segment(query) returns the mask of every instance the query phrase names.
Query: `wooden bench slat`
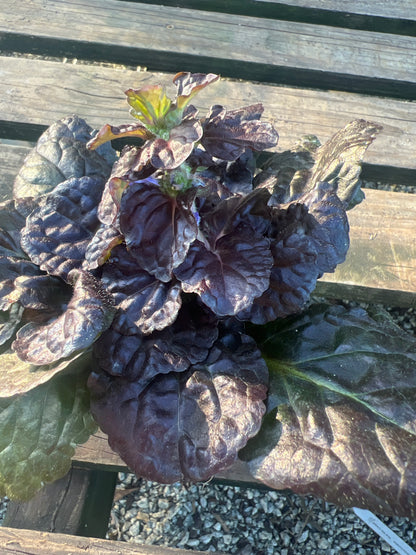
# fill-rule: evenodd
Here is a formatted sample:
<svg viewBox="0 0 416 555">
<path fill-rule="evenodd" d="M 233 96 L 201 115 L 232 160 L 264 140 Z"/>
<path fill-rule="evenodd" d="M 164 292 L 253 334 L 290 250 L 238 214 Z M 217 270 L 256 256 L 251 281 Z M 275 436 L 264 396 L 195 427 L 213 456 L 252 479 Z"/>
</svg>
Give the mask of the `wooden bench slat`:
<svg viewBox="0 0 416 555">
<path fill-rule="evenodd" d="M 146 545 L 139 545 L 131 543 L 73 536 L 57 533 L 51 533 L 4 527 L 0 527 L 0 543 L 2 555 L 43 555 L 47 554 L 56 555 L 102 555 L 194 555 L 204 553 L 199 551 L 169 548 L 160 546 Z"/>
<path fill-rule="evenodd" d="M 99 0 L 91 0 L 81 3 L 76 0 L 19 0 L 19 10 L 12 1 L 0 0 L 0 29 L 3 33 L 3 48 L 44 47 L 52 52 L 83 57 L 115 56 L 126 63 L 133 63 L 164 71 L 173 71 L 173 65 L 181 64 L 193 70 L 221 72 L 225 75 L 289 84 L 293 81 L 319 87 L 331 87 L 370 92 L 377 92 L 414 99 L 416 95 L 416 38 L 324 26 L 235 15 L 231 18 L 228 14 L 108 0 L 104 4 Z M 25 14 L 24 25 L 19 12 L 23 10 Z"/>
<path fill-rule="evenodd" d="M 302 8 L 325 10 L 345 13 L 379 17 L 416 20 L 416 5 L 414 0 L 394 0 L 394 3 L 390 0 L 377 0 L 377 2 L 368 2 L 368 0 L 350 0 L 347 2 L 341 2 L 338 0 L 253 0 L 254 2 L 263 3 L 269 3 Z"/>
<path fill-rule="evenodd" d="M 313 133 L 323 142 L 351 120 L 357 118 L 368 119 L 383 125 L 384 129 L 365 155 L 365 162 L 372 165 L 390 166 L 395 179 L 400 182 L 400 169 L 416 170 L 416 158 L 413 153 L 416 142 L 416 103 L 333 91 L 329 92 L 232 81 L 224 79 L 204 90 L 195 99 L 195 104 L 204 115 L 211 104 L 221 103 L 230 108 L 234 108 L 262 101 L 265 108 L 263 119 L 273 122 L 280 135 L 278 150 L 287 150 L 303 135 Z M 172 74 L 160 74 L 79 64 L 75 65 L 49 61 L 18 58 L 0 57 L 1 76 L 0 83 L 0 135 L 17 139 L 36 139 L 40 132 L 55 121 L 70 114 L 75 113 L 86 119 L 91 126 L 99 128 L 105 123 L 118 124 L 132 121 L 123 91 L 130 87 L 137 88 L 148 84 L 163 83 L 173 95 Z"/>
<path fill-rule="evenodd" d="M 336 298 L 352 298 L 369 302 L 380 302 L 396 306 L 416 306 L 416 236 L 415 232 L 416 214 L 416 195 L 366 189 L 366 199 L 348 213 L 351 230 L 351 245 L 345 262 L 336 268 L 335 273 L 324 274 L 317 292 L 329 295 L 333 294 Z"/>
</svg>

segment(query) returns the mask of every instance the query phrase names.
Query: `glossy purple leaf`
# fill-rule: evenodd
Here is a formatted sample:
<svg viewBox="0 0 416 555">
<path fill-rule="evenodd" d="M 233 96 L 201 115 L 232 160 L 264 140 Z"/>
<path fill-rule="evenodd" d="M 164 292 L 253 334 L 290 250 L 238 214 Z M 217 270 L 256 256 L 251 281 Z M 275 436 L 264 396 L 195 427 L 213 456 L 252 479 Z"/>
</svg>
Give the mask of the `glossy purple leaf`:
<svg viewBox="0 0 416 555">
<path fill-rule="evenodd" d="M 228 111 L 222 106 L 213 106 L 203 125 L 204 132 L 201 142 L 204 147 L 210 155 L 221 159 L 230 161 L 235 160 L 244 153 L 247 147 L 259 151 L 272 147 L 277 144 L 278 136 L 271 123 L 260 122 L 260 118 L 263 111 L 261 103 L 236 110 Z"/>
<path fill-rule="evenodd" d="M 17 303 L 13 303 L 8 310 L 0 310 L 0 353 L 5 349 L 5 345 L 13 336 L 19 325 L 21 325 L 22 316 L 23 316 L 24 307 Z"/>
<path fill-rule="evenodd" d="M 139 182 L 131 184 L 122 196 L 120 211 L 120 229 L 124 236 L 129 251 L 141 267 L 161 281 L 171 281 L 173 268 L 177 267 L 185 258 L 190 245 L 197 235 L 197 225 L 196 220 L 189 206 L 181 202 L 180 196 L 175 197 L 164 194 L 159 187 L 152 182 Z"/>
<path fill-rule="evenodd" d="M 12 346 L 21 360 L 37 365 L 50 364 L 80 351 L 90 346 L 104 330 L 108 328 L 114 316 L 114 306 L 112 297 L 104 288 L 101 283 L 88 273 L 75 271 L 70 277 L 71 280 L 75 278 L 74 293 L 65 311 L 58 317 L 46 325 L 38 325 L 30 323 L 20 329 Z"/>
<path fill-rule="evenodd" d="M 300 312 L 309 300 L 318 279 L 323 273 L 333 271 L 338 264 L 344 261 L 349 246 L 348 223 L 344 206 L 333 190 L 336 186 L 321 182 L 314 190 L 301 196 L 297 201 L 278 207 L 273 207 L 270 213 L 271 223 L 268 233 L 271 243 L 271 250 L 273 257 L 273 265 L 270 276 L 270 286 L 261 296 L 255 299 L 252 306 L 238 314 L 239 318 L 258 324 L 262 324 Z"/>
<path fill-rule="evenodd" d="M 66 280 L 70 270 L 82 267 L 87 246 L 98 224 L 96 200 L 102 188 L 102 181 L 87 177 L 70 180 L 58 186 L 57 191 L 40 200 L 39 208 L 33 211 L 27 219 L 25 227 L 22 232 L 21 243 L 23 248 L 33 262 L 38 265 L 40 269 L 50 274 L 58 276 Z"/>
<path fill-rule="evenodd" d="M 252 306 L 236 315 L 242 320 L 248 320 L 256 324 L 262 324 L 297 313 L 306 305 L 315 286 L 320 272 L 317 263 L 318 256 L 313 242 L 307 234 L 308 226 L 308 217 L 307 210 L 301 205 L 292 204 L 286 209 L 274 209 L 272 218 L 271 243 L 270 247 L 273 258 L 273 266 L 271 270 L 269 287 L 262 295 L 255 299 Z"/>
<path fill-rule="evenodd" d="M 74 177 L 79 178 L 85 176 L 90 176 L 105 180 L 110 173 L 111 166 L 115 159 L 115 154 L 109 145 L 102 147 L 96 151 L 87 151 L 86 144 L 91 138 L 92 129 L 80 118 L 76 116 L 71 116 L 55 123 L 44 132 L 38 141 L 36 146 L 27 157 L 15 180 L 14 187 L 14 197 L 37 196 L 51 192 L 55 186 L 64 181 Z"/>
<path fill-rule="evenodd" d="M 124 240 L 118 229 L 110 225 L 106 225 L 102 224 L 98 229 L 87 246 L 85 253 L 85 259 L 82 267 L 86 270 L 92 270 L 97 268 L 105 263 L 111 255 L 112 250 Z"/>
<path fill-rule="evenodd" d="M 192 98 L 201 90 L 210 84 L 218 80 L 220 76 L 212 73 L 207 74 L 197 73 L 181 72 L 176 74 L 173 81 L 177 88 L 176 106 L 182 111 Z"/>
<path fill-rule="evenodd" d="M 148 152 L 150 161 L 154 168 L 170 170 L 176 168 L 186 161 L 192 152 L 195 144 L 201 137 L 203 132 L 201 124 L 196 119 L 184 120 L 181 124 L 172 129 L 169 134 L 169 139 L 158 138 L 148 143 L 144 148 L 144 152 Z"/>
<path fill-rule="evenodd" d="M 111 260 L 103 266 L 102 280 L 108 291 L 113 294 L 118 312 L 112 327 L 126 335 L 139 333 L 148 334 L 156 330 L 160 330 L 173 323 L 181 306 L 181 285 L 175 281 L 166 283 L 159 280 L 140 267 L 137 262 L 129 253 L 123 245 L 112 250 Z"/>
<path fill-rule="evenodd" d="M 367 314 L 363 309 L 346 309 L 340 306 L 316 305 L 298 317 L 279 321 L 254 330 L 271 373 L 268 416 L 258 437 L 242 454 L 256 478 L 275 488 L 289 488 L 301 494 L 313 494 L 342 506 L 359 506 L 376 512 L 416 518 L 414 496 L 416 482 L 416 339 L 398 328 L 386 313 Z"/>
<path fill-rule="evenodd" d="M 198 293 L 203 303 L 219 316 L 234 315 L 251 306 L 254 299 L 262 294 L 269 285 L 270 270 L 273 263 L 268 240 L 255 232 L 251 227 L 245 227 L 241 225 L 226 235 L 219 235 L 217 240 L 209 245 L 203 243 L 198 240 L 191 245 L 186 259 L 174 272 L 177 278 L 181 281 L 183 290 L 188 293 Z"/>
<path fill-rule="evenodd" d="M 100 426 L 108 435 L 111 446 L 137 475 L 164 483 L 172 483 L 179 480 L 186 481 L 206 480 L 214 474 L 228 467 L 236 460 L 238 451 L 259 428 L 264 411 L 263 401 L 266 395 L 268 377 L 265 365 L 251 339 L 246 336 L 241 336 L 228 343 L 233 344 L 232 350 L 219 340 L 212 348 L 205 362 L 193 365 L 189 370 L 158 375 L 144 387 L 144 383 L 93 373 L 89 383 L 93 395 L 92 411 Z"/>
<path fill-rule="evenodd" d="M 131 381 L 139 381 L 144 384 L 149 382 L 159 374 L 166 374 L 170 372 L 182 372 L 189 369 L 191 365 L 205 360 L 218 335 L 217 321 L 205 313 L 196 304 L 192 303 L 184 306 L 174 324 L 145 337 L 136 329 L 134 334 L 126 335 L 120 332 L 118 323 L 115 319 L 108 331 L 103 334 L 95 344 L 94 349 L 94 356 L 97 366 L 101 371 L 114 376 L 120 376 Z"/>
<path fill-rule="evenodd" d="M 29 260 L 17 257 L 0 255 L 0 310 L 8 310 L 13 303 L 19 300 L 20 293 L 16 290 L 16 280 L 21 276 L 37 276 L 41 274 L 41 272 L 37 266 Z"/>
</svg>

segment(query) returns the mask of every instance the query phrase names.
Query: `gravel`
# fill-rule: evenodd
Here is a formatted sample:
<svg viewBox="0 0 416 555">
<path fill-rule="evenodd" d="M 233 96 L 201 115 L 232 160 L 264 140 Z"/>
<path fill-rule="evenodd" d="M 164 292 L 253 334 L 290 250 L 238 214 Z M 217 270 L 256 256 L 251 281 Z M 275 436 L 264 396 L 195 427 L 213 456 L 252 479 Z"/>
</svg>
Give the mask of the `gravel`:
<svg viewBox="0 0 416 555">
<path fill-rule="evenodd" d="M 133 475 L 121 473 L 116 497 L 126 494 L 115 502 L 112 510 L 108 534 L 109 539 L 206 551 L 217 551 L 242 555 L 303 554 L 324 554 L 328 555 L 371 554 L 378 555 L 396 552 L 360 520 L 352 510 L 341 510 L 333 505 L 311 497 L 302 497 L 289 492 L 273 491 L 212 483 L 185 485 L 177 484 L 166 486 L 139 479 Z M 416 538 L 415 523 L 407 519 L 380 517 L 403 541 L 416 548 Z"/>
</svg>

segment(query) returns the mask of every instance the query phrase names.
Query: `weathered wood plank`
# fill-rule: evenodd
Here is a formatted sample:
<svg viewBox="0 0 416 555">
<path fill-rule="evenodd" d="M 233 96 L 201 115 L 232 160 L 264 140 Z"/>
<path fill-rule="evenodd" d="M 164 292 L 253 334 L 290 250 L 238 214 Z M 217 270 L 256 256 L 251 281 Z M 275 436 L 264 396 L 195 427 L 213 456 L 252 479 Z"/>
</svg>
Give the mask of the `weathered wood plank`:
<svg viewBox="0 0 416 555">
<path fill-rule="evenodd" d="M 154 555 L 190 555 L 203 553 L 198 551 L 168 548 L 159 546 L 139 545 L 126 542 L 119 542 L 90 538 L 84 538 L 62 534 L 0 527 L 0 539 L 1 553 L 5 555 L 43 555 L 47 554 L 60 555 Z"/>
<path fill-rule="evenodd" d="M 221 72 L 225 75 L 282 83 L 346 89 L 416 98 L 416 38 L 325 26 L 235 15 L 231 19 L 228 14 L 128 2 L 92 0 L 81 3 L 77 0 L 51 0 L 46 3 L 42 0 L 0 0 L 0 26 L 3 48 L 13 49 L 34 48 L 65 55 L 99 58 L 147 66 L 154 70 L 172 71 L 178 63 L 193 70 Z"/>
<path fill-rule="evenodd" d="M 380 302 L 397 306 L 416 306 L 416 236 L 415 232 L 416 218 L 416 195 L 366 189 L 366 199 L 348 213 L 351 229 L 351 244 L 345 263 L 338 266 L 334 274 L 324 274 L 318 292 L 338 298 L 352 298 L 369 302 Z M 354 290 L 357 285 L 360 290 Z"/>
<path fill-rule="evenodd" d="M 12 194 L 12 190 L 14 179 L 26 156 L 30 150 L 30 147 L 13 145 L 9 144 L 5 145 L 0 142 L 0 166 L 1 170 L 0 177 L 0 202 L 9 199 Z"/>
<path fill-rule="evenodd" d="M 324 10 L 370 16 L 400 19 L 416 20 L 416 5 L 414 0 L 396 0 L 393 2 L 390 0 L 377 0 L 377 2 L 369 2 L 366 0 L 350 0 L 347 2 L 341 2 L 338 0 L 252 0 L 258 3 L 268 3 L 291 6 L 299 8 L 303 8 Z"/>
<path fill-rule="evenodd" d="M 383 125 L 383 131 L 366 154 L 365 162 L 369 164 L 416 170 L 416 158 L 413 153 L 416 142 L 416 103 L 333 91 L 327 92 L 259 84 L 223 79 L 201 92 L 195 99 L 196 106 L 205 114 L 211 104 L 223 104 L 231 109 L 261 101 L 265 105 L 264 119 L 273 122 L 280 135 L 278 150 L 289 149 L 303 134 L 315 133 L 323 142 L 351 120 L 357 118 L 369 119 Z M 159 74 L 87 65 L 76 65 L 32 59 L 0 57 L 0 136 L 21 139 L 34 139 L 32 127 L 37 134 L 55 121 L 74 112 L 84 118 L 94 127 L 100 127 L 105 123 L 118 124 L 129 121 L 128 108 L 123 91 L 131 87 L 137 88 L 152 83 L 161 83 L 167 86 L 170 93 L 175 93 L 171 82 L 172 74 Z"/>
<path fill-rule="evenodd" d="M 117 474 L 108 472 L 98 469 L 72 467 L 66 476 L 52 483 L 45 485 L 33 498 L 26 502 L 10 501 L 8 505 L 5 519 L 3 525 L 7 527 L 30 529 L 48 532 L 54 532 L 104 538 L 106 534 L 115 490 Z"/>
</svg>

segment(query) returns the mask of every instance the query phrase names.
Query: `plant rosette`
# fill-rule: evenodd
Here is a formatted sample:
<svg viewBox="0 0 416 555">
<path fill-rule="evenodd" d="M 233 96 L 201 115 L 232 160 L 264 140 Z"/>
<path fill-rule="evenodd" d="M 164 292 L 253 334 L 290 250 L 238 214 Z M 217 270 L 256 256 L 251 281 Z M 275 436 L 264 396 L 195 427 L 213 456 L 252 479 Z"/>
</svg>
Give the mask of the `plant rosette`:
<svg viewBox="0 0 416 555">
<path fill-rule="evenodd" d="M 342 506 L 358 506 L 382 513 L 416 517 L 416 401 L 416 340 L 395 326 L 386 314 L 309 302 L 318 279 L 344 261 L 350 243 L 346 211 L 363 199 L 359 176 L 362 156 L 381 128 L 376 123 L 354 120 L 322 146 L 315 136 L 304 137 L 288 152 L 276 152 L 278 136 L 272 125 L 261 120 L 262 104 L 231 110 L 216 104 L 202 118 L 191 102 L 196 94 L 219 78 L 215 75 L 180 73 L 175 76 L 176 96 L 172 101 L 160 85 L 125 91 L 134 122 L 116 127 L 108 124 L 96 133 L 78 116 L 68 117 L 50 126 L 26 159 L 14 182 L 14 198 L 0 205 L 1 322 L 0 491 L 12 498 L 29 499 L 40 487 L 66 474 L 76 445 L 85 441 L 99 427 L 108 435 L 110 445 L 138 476 L 164 483 L 206 480 L 242 458 L 255 478 L 274 488 L 289 488 L 301 494 L 311 493 Z M 125 144 L 120 152 L 112 149 L 111 140 Z"/>
</svg>

